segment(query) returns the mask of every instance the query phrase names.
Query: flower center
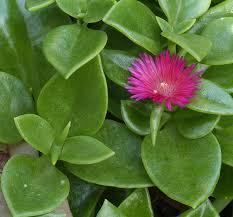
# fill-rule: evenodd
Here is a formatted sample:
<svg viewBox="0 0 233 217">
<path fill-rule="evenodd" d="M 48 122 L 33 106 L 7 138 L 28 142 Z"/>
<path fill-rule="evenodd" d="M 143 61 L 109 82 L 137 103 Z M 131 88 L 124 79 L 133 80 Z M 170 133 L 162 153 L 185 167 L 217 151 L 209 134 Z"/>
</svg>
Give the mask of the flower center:
<svg viewBox="0 0 233 217">
<path fill-rule="evenodd" d="M 165 96 L 168 96 L 172 93 L 172 89 L 171 84 L 170 86 L 167 82 L 163 81 L 161 82 L 157 85 L 153 91 L 156 95 L 158 93 Z"/>
</svg>

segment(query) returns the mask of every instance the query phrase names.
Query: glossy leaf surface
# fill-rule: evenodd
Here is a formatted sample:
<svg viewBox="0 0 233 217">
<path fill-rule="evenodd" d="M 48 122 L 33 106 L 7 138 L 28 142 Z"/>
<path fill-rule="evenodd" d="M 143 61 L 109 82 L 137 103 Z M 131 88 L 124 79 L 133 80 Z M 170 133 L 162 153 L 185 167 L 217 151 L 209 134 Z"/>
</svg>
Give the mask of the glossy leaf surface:
<svg viewBox="0 0 233 217">
<path fill-rule="evenodd" d="M 61 160 L 74 164 L 92 164 L 100 162 L 109 158 L 113 156 L 114 152 L 112 151 L 102 143 L 96 139 L 91 137 L 85 136 L 79 136 L 75 137 L 71 137 L 67 139 L 66 140 L 61 154 L 60 159 Z"/>
<path fill-rule="evenodd" d="M 27 115 L 22 115 L 15 118 L 15 123 L 18 130 L 21 135 L 25 141 L 31 145 L 32 147 L 41 152 L 45 154 L 48 154 L 55 138 L 55 133 L 53 129 L 49 123 L 38 115 L 30 114 L 25 114 Z"/>
<path fill-rule="evenodd" d="M 69 121 L 71 121 L 70 135 L 72 136 L 94 134 L 101 126 L 105 118 L 107 110 L 107 105 L 108 101 L 107 96 L 107 89 L 106 82 L 99 57 L 97 57 L 81 68 L 68 80 L 63 79 L 60 75 L 55 75 L 44 87 L 38 99 L 37 108 L 40 115 L 49 121 L 51 125 L 55 128 L 58 134 L 62 131 Z"/>
<path fill-rule="evenodd" d="M 95 136 L 98 140 L 102 142 L 116 153 L 114 156 L 102 162 L 96 164 L 83 166 L 79 165 L 67 165 L 67 168 L 75 175 L 87 181 L 98 184 L 102 185 L 118 187 L 123 188 L 131 188 L 138 187 L 136 188 L 151 186 L 152 184 L 143 167 L 141 160 L 140 153 L 140 149 L 141 139 L 137 136 L 131 132 L 122 124 L 113 121 L 107 120 L 101 129 Z"/>
<path fill-rule="evenodd" d="M 218 86 L 214 83 L 208 80 L 202 79 L 200 84 L 199 86 L 199 90 L 196 96 L 192 99 L 190 104 L 187 105 L 188 108 L 192 110 L 204 113 L 222 115 L 233 115 L 233 100 L 231 96 L 220 87 Z"/>
<path fill-rule="evenodd" d="M 26 0 L 25 2 L 25 6 L 27 9 L 28 10 L 34 12 L 32 11 L 36 11 L 44 8 L 49 6 L 50 5 L 56 1 L 54 0 Z"/>
<path fill-rule="evenodd" d="M 0 71 L 0 108 L 1 106 L 0 119 L 1 124 L 0 127 L 0 142 L 8 144 L 13 144 L 19 142 L 21 138 L 20 134 L 19 134 L 14 122 L 14 117 L 27 113 L 34 113 L 34 105 L 32 97 L 29 93 L 27 89 L 20 80 L 13 76 Z"/>
<path fill-rule="evenodd" d="M 115 28 L 126 36 L 135 43 L 146 49 L 152 53 L 156 54 L 155 53 L 160 50 L 160 32 L 159 27 L 157 23 L 155 15 L 145 5 L 138 1 L 134 0 L 121 0 L 113 6 L 104 18 L 103 21 L 107 24 Z"/>
<path fill-rule="evenodd" d="M 25 217 L 40 215 L 53 211 L 57 207 L 64 201 L 67 196 L 69 192 L 69 182 L 66 176 L 64 175 L 54 167 L 50 163 L 47 157 L 36 158 L 28 155 L 16 155 L 7 162 L 5 167 L 1 178 L 1 182 L 3 193 L 9 208 L 13 216 L 18 217 L 24 216 Z M 14 190 L 12 190 L 12 186 L 14 186 Z"/>
<path fill-rule="evenodd" d="M 109 202 L 110 201 L 105 200 L 105 201 L 103 205 L 97 215 L 97 217 L 111 217 L 109 216 L 114 217 L 126 217 L 119 209 Z"/>
<path fill-rule="evenodd" d="M 89 28 L 76 24 L 72 24 L 58 27 L 49 32 L 44 41 L 43 46 L 44 53 L 49 62 L 56 68 L 61 75 L 67 79 L 76 71 L 96 56 L 104 47 L 107 41 L 107 36 L 104 31 L 95 30 L 87 29 Z"/>
<path fill-rule="evenodd" d="M 202 35 L 206 37 L 212 42 L 212 46 L 211 50 L 208 55 L 203 61 L 205 64 L 212 65 L 221 65 L 233 63 L 233 30 L 232 32 L 233 26 L 233 17 L 226 17 L 224 18 L 218 19 L 214 21 L 207 25 L 207 27 L 203 30 Z"/>
<path fill-rule="evenodd" d="M 174 126 L 169 125 L 158 133 L 156 144 L 153 148 L 150 137 L 146 137 L 142 144 L 142 157 L 143 163 L 150 177 L 156 186 L 171 198 L 189 206 L 195 208 L 210 196 L 218 180 L 220 172 L 221 162 L 221 152 L 220 147 L 215 137 L 211 134 L 208 135 L 200 139 L 190 140 L 183 137 L 179 134 Z"/>
<path fill-rule="evenodd" d="M 178 112 L 177 112 L 175 116 L 176 121 L 176 125 L 180 133 L 185 137 L 191 139 L 195 139 L 203 137 L 210 133 L 214 128 L 218 122 L 220 118 L 220 116 L 216 115 L 212 115 L 200 113 L 189 110 L 182 110 Z"/>
</svg>

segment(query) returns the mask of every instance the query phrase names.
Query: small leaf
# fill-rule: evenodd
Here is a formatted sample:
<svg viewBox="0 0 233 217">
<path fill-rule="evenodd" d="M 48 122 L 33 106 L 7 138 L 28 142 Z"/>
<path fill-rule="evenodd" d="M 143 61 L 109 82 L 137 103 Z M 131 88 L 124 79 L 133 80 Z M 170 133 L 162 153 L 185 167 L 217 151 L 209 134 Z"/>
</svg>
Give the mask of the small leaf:
<svg viewBox="0 0 233 217">
<path fill-rule="evenodd" d="M 177 33 L 167 32 L 163 32 L 162 35 L 163 36 L 182 47 L 183 49 L 193 56 L 196 60 L 201 61 L 209 52 L 211 48 L 211 41 L 207 38 L 199 35 L 186 33 L 181 35 L 175 34 Z"/>
<path fill-rule="evenodd" d="M 196 96 L 192 99 L 190 104 L 187 105 L 188 108 L 195 111 L 209 114 L 226 115 L 233 115 L 233 100 L 231 96 L 227 93 L 220 87 L 210 81 L 203 79 L 202 79 L 200 84 L 199 87 L 199 91 Z"/>
<path fill-rule="evenodd" d="M 49 62 L 53 65 L 64 78 L 69 78 L 73 73 L 92 59 L 97 56 L 104 47 L 107 41 L 107 36 L 105 32 L 97 30 L 92 30 L 80 25 L 76 24 L 72 24 L 58 27 L 49 32 L 44 41 L 43 47 L 44 53 Z"/>
<path fill-rule="evenodd" d="M 231 128 L 228 128 L 216 130 L 215 134 L 221 146 L 222 155 L 222 159 L 223 163 L 227 164 L 228 165 L 233 166 L 233 127 L 229 127 Z"/>
<path fill-rule="evenodd" d="M 143 163 L 148 174 L 155 185 L 162 191 L 171 198 L 179 202 L 195 208 L 212 194 L 219 177 L 221 165 L 221 152 L 220 147 L 215 137 L 211 134 L 208 135 L 200 139 L 190 140 L 183 137 L 179 134 L 174 126 L 171 124 L 166 126 L 163 130 L 159 132 L 157 138 L 155 147 L 152 144 L 149 135 L 145 138 L 142 144 L 142 157 Z"/>
<path fill-rule="evenodd" d="M 47 7 L 55 2 L 55 0 L 26 0 L 25 2 L 25 6 L 27 10 L 31 11 L 31 12 L 39 10 Z"/>
<path fill-rule="evenodd" d="M 225 165 L 223 164 L 221 169 L 220 178 L 213 194 L 214 197 L 220 199 L 227 199 L 232 198 L 233 200 L 233 190 L 232 186 L 233 174 L 233 167 L 231 166 Z"/>
<path fill-rule="evenodd" d="M 66 176 L 50 164 L 49 159 L 45 156 L 38 158 L 27 155 L 16 155 L 10 159 L 5 166 L 1 178 L 1 182 L 3 193 L 9 208 L 11 212 L 14 217 L 20 217 L 22 216 L 27 217 L 45 214 L 52 211 L 56 208 L 65 200 L 68 195 L 69 191 L 69 182 Z M 12 190 L 12 186 L 14 186 L 14 190 Z"/>
<path fill-rule="evenodd" d="M 191 139 L 197 139 L 205 136 L 211 132 L 213 130 L 220 119 L 220 116 L 214 115 L 210 115 L 196 112 L 188 110 L 181 110 L 175 114 L 176 125 L 180 133 L 185 137 Z"/>
<path fill-rule="evenodd" d="M 154 217 L 149 193 L 147 189 L 137 189 L 122 202 L 119 207 L 119 210 L 123 213 L 128 217 Z"/>
<path fill-rule="evenodd" d="M 171 25 L 165 20 L 159 17 L 156 17 L 157 22 L 160 27 L 160 29 L 164 32 L 173 32 L 173 29 Z"/>
<path fill-rule="evenodd" d="M 27 115 L 22 115 L 15 118 L 15 122 L 16 126 L 24 140 L 37 150 L 45 154 L 48 154 L 55 138 L 55 133 L 53 129 L 49 123 L 38 115 L 30 114 L 25 114 Z"/>
<path fill-rule="evenodd" d="M 105 200 L 103 205 L 97 215 L 97 217 L 128 217 L 126 216 L 116 207 L 109 202 L 110 201 Z"/>
<path fill-rule="evenodd" d="M 191 19 L 187 20 L 184 20 L 184 21 L 180 23 L 176 26 L 174 31 L 178 34 L 182 34 L 189 30 L 194 24 L 196 21 L 196 19 Z"/>
<path fill-rule="evenodd" d="M 15 125 L 14 121 L 14 117 L 27 113 L 34 113 L 34 105 L 32 97 L 29 93 L 27 89 L 20 80 L 13 76 L 3 72 L 0 72 L 0 106 L 1 110 L 0 115 L 0 143 L 13 144 L 17 143 L 22 139 Z"/>
<path fill-rule="evenodd" d="M 114 5 L 107 14 L 104 18 L 103 21 L 107 24 L 115 28 L 126 36 L 135 43 L 146 49 L 154 54 L 160 50 L 160 32 L 159 27 L 156 20 L 156 16 L 146 6 L 140 2 L 135 0 L 121 0 Z"/>
<path fill-rule="evenodd" d="M 233 17 L 224 17 L 226 18 L 222 18 L 215 20 L 209 24 L 207 26 L 202 32 L 202 35 L 208 38 L 212 43 L 212 47 L 208 55 L 203 61 L 205 64 L 212 65 L 220 65 L 229 64 L 233 63 L 233 30 L 232 32 L 233 26 Z"/>
<path fill-rule="evenodd" d="M 126 86 L 129 75 L 130 75 L 128 69 L 133 61 L 134 61 L 136 57 L 133 55 L 127 52 L 118 50 L 110 50 L 104 49 L 101 53 L 102 60 L 103 64 L 103 68 L 105 73 L 107 77 L 115 83 L 123 87 L 125 87 Z"/>
<path fill-rule="evenodd" d="M 116 153 L 114 156 L 106 160 L 96 164 L 88 165 L 74 165 L 68 164 L 67 169 L 75 175 L 89 182 L 93 183 L 107 186 L 111 186 L 121 188 L 134 188 L 147 187 L 152 185 L 152 184 L 144 168 L 143 167 L 140 155 L 140 150 L 141 138 L 137 136 L 130 131 L 122 124 L 120 124 L 114 121 L 107 120 L 102 127 L 94 137 L 103 143 Z"/>
<path fill-rule="evenodd" d="M 50 123 L 56 131 L 56 136 L 62 131 L 69 121 L 71 121 L 70 136 L 83 135 L 90 135 L 96 133 L 102 125 L 106 115 L 107 109 L 107 87 L 105 77 L 102 68 L 100 58 L 97 57 L 78 70 L 70 79 L 66 80 L 59 75 L 55 75 L 44 87 L 41 92 L 37 102 L 37 107 L 38 113 Z"/>
<path fill-rule="evenodd" d="M 206 202 L 205 202 L 195 209 L 191 209 L 187 211 L 180 215 L 178 216 L 181 217 L 219 217 L 219 215 L 215 209 L 212 205 L 208 199 Z"/>
<path fill-rule="evenodd" d="M 217 84 L 223 88 L 229 93 L 233 93 L 233 64 L 227 64 L 229 65 L 214 66 L 210 66 L 207 70 L 203 75 L 203 78 L 207 79 Z"/>
<path fill-rule="evenodd" d="M 112 151 L 102 143 L 96 139 L 91 137 L 85 136 L 78 136 L 76 137 L 71 137 L 66 140 L 61 154 L 60 159 L 61 160 L 74 164 L 92 164 L 100 162 L 105 160 L 113 156 L 114 152 Z"/>
</svg>

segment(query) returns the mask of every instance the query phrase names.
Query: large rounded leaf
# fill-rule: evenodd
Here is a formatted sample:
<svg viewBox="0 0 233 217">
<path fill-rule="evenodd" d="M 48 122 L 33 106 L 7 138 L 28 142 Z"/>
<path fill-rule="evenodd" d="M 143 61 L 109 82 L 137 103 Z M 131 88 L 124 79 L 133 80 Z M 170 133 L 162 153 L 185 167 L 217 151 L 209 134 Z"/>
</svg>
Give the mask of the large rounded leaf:
<svg viewBox="0 0 233 217">
<path fill-rule="evenodd" d="M 94 183 L 102 185 L 118 187 L 125 188 L 138 188 L 142 187 L 151 186 L 152 184 L 143 167 L 140 155 L 140 149 L 141 139 L 137 136 L 129 131 L 124 125 L 113 121 L 107 120 L 101 130 L 97 133 L 95 137 L 115 152 L 114 156 L 102 162 L 96 164 L 83 166 L 79 165 L 74 165 L 68 164 L 67 167 L 72 173 L 85 180 Z"/>
<path fill-rule="evenodd" d="M 114 5 L 107 14 L 104 18 L 103 21 L 107 24 L 115 28 L 121 32 L 131 40 L 135 43 L 146 49 L 154 54 L 160 50 L 160 30 L 156 20 L 155 16 L 149 8 L 140 2 L 135 0 L 121 0 Z"/>
<path fill-rule="evenodd" d="M 212 131 L 218 122 L 220 118 L 220 116 L 216 115 L 212 115 L 200 113 L 189 110 L 181 110 L 175 114 L 175 118 L 177 127 L 180 133 L 185 137 L 191 139 L 195 139 L 200 138 L 207 135 L 208 134 Z"/>
<path fill-rule="evenodd" d="M 15 118 L 15 123 L 18 130 L 21 135 L 25 141 L 31 145 L 32 147 L 41 152 L 47 155 L 49 151 L 55 138 L 54 131 L 50 124 L 45 120 L 39 116 L 32 114 L 25 114 L 27 115 L 22 115 Z"/>
<path fill-rule="evenodd" d="M 85 136 L 78 136 L 74 137 L 67 138 L 64 144 L 60 158 L 60 160 L 61 160 L 74 164 L 92 164 L 100 162 L 107 159 L 108 158 L 113 156 L 115 154 L 111 150 L 102 143 L 96 139 L 91 137 Z"/>
<path fill-rule="evenodd" d="M 44 41 L 43 48 L 45 55 L 48 60 L 58 71 L 63 76 L 67 79 L 69 77 L 77 70 L 82 66 L 95 57 L 104 47 L 107 41 L 107 36 L 105 32 L 97 30 L 92 30 L 80 25 L 75 24 L 71 25 L 67 25 L 58 27 L 49 32 Z"/>
<path fill-rule="evenodd" d="M 31 96 L 26 88 L 20 80 L 10 75 L 0 71 L 0 106 L 1 110 L 0 115 L 0 142 L 2 143 L 13 144 L 18 142 L 22 139 L 15 126 L 14 117 L 27 113 L 32 113 L 34 110 L 33 100 Z"/>
<path fill-rule="evenodd" d="M 69 182 L 66 176 L 64 175 L 54 167 L 51 164 L 47 157 L 36 158 L 28 155 L 16 155 L 9 160 L 4 168 L 3 173 L 1 178 L 1 182 L 3 193 L 9 208 L 13 216 L 18 217 L 24 216 L 25 217 L 40 215 L 47 213 L 54 210 L 59 204 L 63 202 L 68 195 L 69 191 Z"/>
<path fill-rule="evenodd" d="M 45 86 L 42 90 L 38 100 L 37 108 L 40 115 L 49 121 L 59 134 L 62 131 L 69 121 L 71 121 L 70 135 L 93 134 L 100 128 L 105 118 L 107 110 L 107 87 L 106 82 L 102 68 L 100 59 L 99 57 L 94 59 L 79 69 L 70 79 L 64 80 L 60 75 L 55 75 Z"/>
<path fill-rule="evenodd" d="M 228 18 L 223 18 L 215 20 L 212 22 L 203 30 L 202 35 L 210 39 L 212 43 L 212 47 L 211 50 L 208 55 L 203 61 L 205 64 L 212 65 L 221 65 L 233 63 L 233 30 L 232 32 L 233 26 L 233 17 L 226 17 Z"/>
<path fill-rule="evenodd" d="M 203 79 L 202 78 L 200 85 L 199 91 L 197 95 L 192 99 L 191 103 L 187 105 L 188 108 L 192 110 L 204 113 L 214 114 L 221 115 L 233 115 L 233 100 L 231 96 L 227 93 L 220 87 L 210 81 Z"/>
<path fill-rule="evenodd" d="M 155 146 L 151 145 L 151 140 L 149 136 L 144 139 L 142 146 L 142 157 L 144 165 L 150 177 L 156 186 L 171 198 L 194 208 L 196 207 L 210 196 L 218 180 L 221 166 L 221 151 L 218 143 L 214 136 L 210 134 L 200 139 L 192 140 L 187 139 L 181 136 L 173 125 L 168 125 L 167 127 L 158 133 L 157 141 Z"/>
<path fill-rule="evenodd" d="M 228 127 L 230 128 L 220 129 L 216 130 L 215 134 L 221 146 L 222 156 L 222 161 L 226 164 L 232 166 L 233 166 L 233 127 Z"/>
</svg>

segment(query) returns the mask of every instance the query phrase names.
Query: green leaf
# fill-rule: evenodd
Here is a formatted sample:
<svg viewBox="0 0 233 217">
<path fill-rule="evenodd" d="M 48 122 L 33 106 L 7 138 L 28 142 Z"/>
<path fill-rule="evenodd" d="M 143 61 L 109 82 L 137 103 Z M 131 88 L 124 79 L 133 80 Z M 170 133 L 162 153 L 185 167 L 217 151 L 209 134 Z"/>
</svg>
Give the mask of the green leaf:
<svg viewBox="0 0 233 217">
<path fill-rule="evenodd" d="M 231 96 L 227 93 L 220 87 L 210 81 L 203 79 L 202 79 L 200 84 L 199 87 L 199 91 L 197 95 L 192 99 L 190 104 L 187 105 L 188 108 L 195 111 L 209 114 L 226 115 L 233 115 L 233 100 Z"/>
<path fill-rule="evenodd" d="M 158 133 L 156 144 L 155 146 L 152 145 L 150 137 L 146 137 L 142 144 L 142 157 L 143 163 L 148 174 L 155 185 L 167 195 L 171 198 L 177 201 L 195 208 L 212 194 L 219 177 L 221 165 L 221 152 L 220 147 L 215 137 L 211 134 L 208 135 L 200 139 L 192 140 L 187 139 L 181 136 L 173 125 L 169 125 Z"/>
<path fill-rule="evenodd" d="M 70 128 L 71 126 L 71 122 L 69 122 L 64 129 L 55 139 L 51 148 L 50 155 L 51 153 L 51 161 L 53 165 L 55 165 L 60 156 L 61 155 L 64 143 L 69 133 Z"/>
<path fill-rule="evenodd" d="M 102 143 L 96 139 L 91 137 L 85 136 L 77 136 L 75 137 L 71 137 L 66 140 L 61 154 L 60 159 L 61 160 L 74 164 L 92 164 L 100 162 L 109 158 L 113 156 L 114 152 L 112 151 Z"/>
<path fill-rule="evenodd" d="M 181 217 L 219 217 L 219 215 L 212 205 L 208 199 L 206 202 L 205 202 L 195 209 L 191 209 L 187 211 L 180 215 L 178 216 Z"/>
<path fill-rule="evenodd" d="M 73 17 L 77 18 L 81 18 L 85 15 L 87 8 L 87 0 L 56 0 L 58 7 L 66 13 Z"/>
<path fill-rule="evenodd" d="M 69 192 L 69 182 L 67 177 L 50 164 L 49 159 L 45 156 L 38 158 L 27 155 L 16 155 L 10 159 L 5 166 L 3 172 L 1 179 L 1 183 L 4 196 L 11 212 L 14 217 L 19 217 L 23 216 L 26 217 L 44 214 L 53 211 L 57 207 L 64 201 L 67 196 Z M 14 190 L 12 190 L 12 186 L 14 186 Z"/>
<path fill-rule="evenodd" d="M 104 188 L 100 186 L 94 185 L 83 181 L 76 177 L 72 175 L 68 176 L 70 183 L 70 192 L 68 198 L 70 208 L 74 217 L 93 217 L 93 213 L 95 212 L 95 208 L 103 192 Z"/>
<path fill-rule="evenodd" d="M 103 185 L 116 187 L 123 188 L 134 188 L 147 187 L 152 185 L 152 184 L 143 167 L 140 155 L 140 149 L 141 139 L 137 136 L 131 132 L 122 124 L 113 121 L 107 120 L 101 129 L 95 136 L 98 140 L 105 144 L 116 153 L 114 156 L 102 162 L 96 164 L 90 165 L 67 165 L 68 170 L 72 172 L 75 175 L 89 182 L 98 184 Z"/>
<path fill-rule="evenodd" d="M 194 19 L 201 16 L 203 14 L 207 11 L 211 3 L 211 0 L 204 0 L 206 1 L 200 0 L 188 0 L 190 1 L 184 0 L 175 0 L 177 1 L 171 0 L 158 0 L 159 3 L 161 7 L 166 15 L 168 19 L 170 24 L 174 26 L 181 22 L 182 22 L 189 19 Z"/>
<path fill-rule="evenodd" d="M 232 184 L 233 174 L 233 170 L 232 166 L 225 165 L 223 164 L 221 169 L 220 178 L 213 194 L 213 196 L 219 199 L 227 199 L 232 198 L 233 200 L 233 191 Z"/>
<path fill-rule="evenodd" d="M 69 121 L 71 121 L 70 136 L 83 135 L 95 134 L 102 125 L 107 111 L 107 87 L 105 78 L 102 70 L 100 58 L 97 57 L 81 68 L 69 79 L 65 81 L 60 75 L 55 75 L 45 86 L 42 90 L 38 99 L 37 106 L 38 113 L 43 117 L 49 121 L 56 131 L 56 135 L 62 131 Z"/>
<path fill-rule="evenodd" d="M 231 127 L 229 128 L 216 130 L 215 134 L 221 146 L 222 155 L 222 159 L 223 163 L 224 163 L 228 165 L 233 166 L 233 127 Z"/>
<path fill-rule="evenodd" d="M 101 53 L 102 60 L 103 64 L 103 68 L 106 75 L 110 80 L 119 85 L 123 87 L 125 87 L 127 83 L 128 78 L 130 74 L 128 70 L 131 64 L 136 58 L 135 56 L 125 51 L 116 50 L 112 50 L 104 49 Z"/>
<path fill-rule="evenodd" d="M 206 25 L 207 25 L 214 20 L 220 18 L 224 17 L 228 17 L 233 16 L 233 11 L 232 9 L 233 5 L 233 1 L 231 0 L 226 0 L 224 1 L 223 1 L 219 4 L 215 6 L 210 8 L 202 17 L 200 17 L 196 23 L 190 31 L 192 33 L 200 33 Z"/>
<path fill-rule="evenodd" d="M 218 128 L 220 127 L 220 129 L 223 128 L 233 127 L 233 116 L 222 116 L 219 122 L 218 121 L 218 125 L 215 127 Z"/>
<path fill-rule="evenodd" d="M 233 26 L 233 17 L 224 17 L 226 18 L 222 18 L 215 20 L 209 24 L 207 26 L 202 32 L 202 35 L 208 38 L 209 38 L 212 43 L 212 47 L 208 55 L 203 61 L 205 64 L 212 65 L 221 65 L 233 63 L 233 30 L 232 32 Z"/>
<path fill-rule="evenodd" d="M 209 52 L 211 48 L 211 43 L 209 39 L 205 37 L 199 35 L 187 33 L 180 35 L 170 32 L 163 32 L 162 35 L 163 36 L 166 38 L 182 47 L 183 49 L 193 56 L 196 60 L 201 61 Z"/>
<path fill-rule="evenodd" d="M 84 17 L 84 22 L 88 23 L 92 23 L 97 22 L 103 19 L 103 18 L 113 5 L 114 5 L 115 1 L 116 0 L 87 0 L 87 12 Z"/>
<path fill-rule="evenodd" d="M 160 27 L 160 29 L 164 32 L 173 32 L 173 29 L 171 25 L 165 20 L 159 17 L 156 17 L 157 22 Z"/>
<path fill-rule="evenodd" d="M 160 32 L 159 27 L 156 20 L 156 16 L 144 5 L 142 3 L 135 0 L 121 0 L 114 5 L 107 14 L 104 18 L 103 21 L 107 24 L 115 28 L 126 36 L 135 43 L 146 49 L 154 54 L 160 50 Z"/>
<path fill-rule="evenodd" d="M 151 206 L 151 202 L 149 193 L 147 189 L 137 189 L 120 204 L 119 209 L 128 217 L 153 217 L 153 211 Z"/>
<path fill-rule="evenodd" d="M 41 45 L 45 34 L 53 28 L 57 26 L 69 23 L 70 19 L 55 7 L 50 7 L 35 13 L 30 13 L 25 9 L 23 0 L 2 0 L 0 3 L 0 12 L 1 16 L 0 29 L 0 41 L 1 39 L 0 48 L 0 69 L 21 79 L 26 86 L 31 89 L 35 98 L 37 98 L 40 91 L 43 86 L 47 81 L 56 71 L 47 61 L 42 53 Z"/>
<path fill-rule="evenodd" d="M 220 119 L 220 116 L 200 113 L 189 110 L 181 110 L 175 114 L 176 125 L 180 133 L 185 137 L 191 139 L 197 139 L 205 136 L 211 132 L 213 130 Z"/>
<path fill-rule="evenodd" d="M 15 118 L 15 123 L 18 130 L 21 135 L 25 141 L 31 145 L 32 147 L 41 152 L 45 154 L 48 154 L 55 138 L 55 134 L 53 129 L 49 123 L 38 115 L 30 114 L 25 114 L 27 115 L 22 115 Z"/>
<path fill-rule="evenodd" d="M 72 24 L 58 27 L 49 32 L 44 41 L 43 48 L 45 55 L 50 63 L 54 66 L 63 77 L 67 79 L 76 71 L 96 56 L 104 47 L 107 41 L 107 35 L 103 31 L 95 30 L 87 29 L 89 28 L 76 24 Z"/>
<path fill-rule="evenodd" d="M 97 217 L 126 217 L 120 210 L 109 202 L 110 201 L 105 200 L 103 205 L 99 212 L 98 211 Z"/>
<path fill-rule="evenodd" d="M 227 64 L 229 65 L 213 66 L 209 67 L 205 73 L 203 74 L 203 78 L 207 79 L 215 83 L 216 83 L 223 88 L 229 93 L 233 93 L 233 64 Z"/>
<path fill-rule="evenodd" d="M 0 142 L 8 144 L 14 144 L 20 141 L 21 137 L 15 125 L 14 121 L 14 117 L 27 113 L 31 113 L 34 112 L 34 105 L 32 97 L 26 88 L 20 80 L 13 76 L 0 71 L 0 108 L 1 106 L 0 119 L 1 124 L 0 127 Z"/>
<path fill-rule="evenodd" d="M 190 29 L 194 24 L 196 21 L 196 19 L 189 19 L 187 20 L 183 20 L 185 21 L 181 22 L 176 26 L 174 31 L 178 34 L 180 34 L 184 33 Z"/>
<path fill-rule="evenodd" d="M 38 216 L 36 217 L 67 217 L 66 214 L 62 213 L 51 213 L 47 214 Z"/>
<path fill-rule="evenodd" d="M 31 12 L 39 10 L 47 7 L 55 2 L 55 0 L 26 0 L 25 2 L 25 6 L 27 10 L 31 11 Z"/>
</svg>

